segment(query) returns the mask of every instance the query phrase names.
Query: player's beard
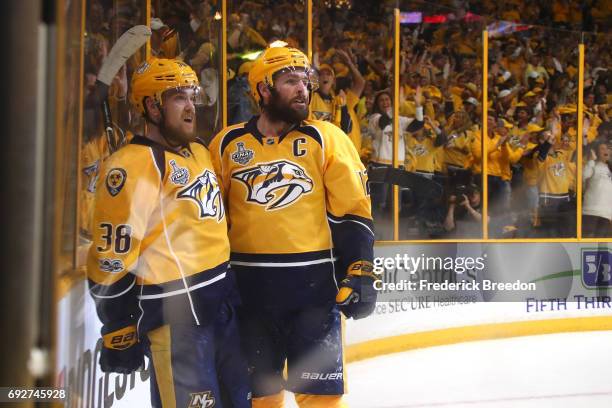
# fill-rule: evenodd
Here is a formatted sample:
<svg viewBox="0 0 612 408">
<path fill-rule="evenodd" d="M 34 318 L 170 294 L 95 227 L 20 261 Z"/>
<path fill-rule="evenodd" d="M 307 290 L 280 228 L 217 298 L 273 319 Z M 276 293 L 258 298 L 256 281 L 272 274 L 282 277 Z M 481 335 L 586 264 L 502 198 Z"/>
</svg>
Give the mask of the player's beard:
<svg viewBox="0 0 612 408">
<path fill-rule="evenodd" d="M 180 126 L 173 126 L 168 124 L 168 122 L 164 116 L 160 122 L 159 128 L 161 133 L 168 143 L 173 147 L 182 146 L 186 145 L 195 140 L 196 123 L 194 116 L 193 123 L 193 131 L 187 131 L 183 130 Z"/>
<path fill-rule="evenodd" d="M 282 99 L 278 92 L 273 87 L 271 90 L 271 97 L 268 104 L 264 108 L 266 113 L 270 118 L 272 120 L 276 122 L 283 122 L 295 124 L 300 122 L 308 117 L 308 102 L 304 109 L 295 109 L 291 107 L 292 99 L 286 101 Z M 307 103 L 308 101 L 308 96 L 303 96 Z"/>
</svg>

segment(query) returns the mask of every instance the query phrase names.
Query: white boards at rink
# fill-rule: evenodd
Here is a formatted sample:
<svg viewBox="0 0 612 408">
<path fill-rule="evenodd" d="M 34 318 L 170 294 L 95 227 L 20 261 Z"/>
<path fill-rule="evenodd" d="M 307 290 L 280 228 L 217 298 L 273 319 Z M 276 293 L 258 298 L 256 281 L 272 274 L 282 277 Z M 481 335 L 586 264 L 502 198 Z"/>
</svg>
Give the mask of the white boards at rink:
<svg viewBox="0 0 612 408">
<path fill-rule="evenodd" d="M 346 356 L 348 363 L 365 359 L 419 348 L 467 341 L 573 331 L 612 330 L 612 310 L 608 292 L 585 289 L 584 278 L 589 269 L 585 251 L 597 250 L 610 252 L 607 245 L 564 243 L 513 244 L 455 243 L 454 244 L 418 245 L 411 244 L 379 245 L 375 248 L 375 257 L 391 257 L 405 253 L 415 257 L 441 254 L 454 257 L 486 255 L 487 267 L 495 269 L 495 279 L 513 281 L 518 279 L 537 282 L 537 290 L 520 301 L 509 297 L 508 293 L 484 293 L 477 291 L 426 296 L 415 295 L 406 290 L 381 292 L 375 312 L 368 318 L 358 321 L 346 320 Z M 148 361 L 143 371 L 128 375 L 106 374 L 101 371 L 98 364 L 100 343 L 99 336 L 101 325 L 96 315 L 94 303 L 87 291 L 86 281 L 76 282 L 60 299 L 58 308 L 57 357 L 55 370 L 57 386 L 66 387 L 70 390 L 66 406 L 87 408 L 150 407 Z M 384 270 L 383 283 L 397 279 L 393 270 Z M 566 300 L 555 297 L 560 288 L 565 289 Z"/>
</svg>

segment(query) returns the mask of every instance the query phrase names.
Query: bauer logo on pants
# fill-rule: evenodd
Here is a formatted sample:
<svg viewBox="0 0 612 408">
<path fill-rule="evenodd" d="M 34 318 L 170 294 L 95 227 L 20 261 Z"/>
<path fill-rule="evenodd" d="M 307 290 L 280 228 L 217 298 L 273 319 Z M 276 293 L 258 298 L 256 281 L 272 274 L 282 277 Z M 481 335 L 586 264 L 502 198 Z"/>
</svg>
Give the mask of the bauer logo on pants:
<svg viewBox="0 0 612 408">
<path fill-rule="evenodd" d="M 191 398 L 189 403 L 188 408 L 211 408 L 215 406 L 215 400 L 210 391 L 204 391 L 206 392 L 194 393 L 190 394 Z"/>
</svg>

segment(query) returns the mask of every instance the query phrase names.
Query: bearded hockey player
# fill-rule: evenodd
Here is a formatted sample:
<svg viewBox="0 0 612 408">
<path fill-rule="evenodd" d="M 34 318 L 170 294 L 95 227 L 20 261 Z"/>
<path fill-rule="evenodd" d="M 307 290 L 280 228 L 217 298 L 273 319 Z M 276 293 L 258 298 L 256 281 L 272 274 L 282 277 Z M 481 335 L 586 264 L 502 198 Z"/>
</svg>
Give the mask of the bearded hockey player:
<svg viewBox="0 0 612 408">
<path fill-rule="evenodd" d="M 198 78 L 190 67 L 177 60 L 153 59 L 139 66 L 132 79 L 130 100 L 147 120 L 146 136 L 137 136 L 105 162 L 96 191 L 93 243 L 88 256 L 88 274 L 90 289 L 103 325 L 100 364 L 104 372 L 129 373 L 143 365 L 143 355 L 148 355 L 151 366 L 151 398 L 153 407 L 251 407 L 246 363 L 241 357 L 234 310 L 235 280 L 229 266 L 229 249 L 225 211 L 218 184 L 207 148 L 195 137 L 196 107 L 201 95 Z M 231 402 L 221 401 L 221 392 L 226 392 Z"/>
<path fill-rule="evenodd" d="M 210 150 L 225 198 L 230 224 L 231 264 L 236 273 L 243 304 L 239 317 L 244 347 L 250 368 L 254 407 L 274 408 L 283 406 L 283 388 L 293 392 L 300 407 L 343 408 L 342 396 L 345 390 L 342 320 L 341 312 L 347 317 L 356 319 L 368 316 L 375 306 L 374 275 L 372 265 L 374 239 L 366 172 L 353 145 L 345 133 L 331 123 L 317 120 L 307 120 L 310 96 L 316 87 L 309 61 L 301 51 L 282 44 L 268 47 L 255 62 L 249 74 L 249 82 L 253 96 L 260 106 L 261 114 L 244 123 L 225 128 L 211 141 Z M 287 379 L 282 378 L 286 363 Z"/>
</svg>

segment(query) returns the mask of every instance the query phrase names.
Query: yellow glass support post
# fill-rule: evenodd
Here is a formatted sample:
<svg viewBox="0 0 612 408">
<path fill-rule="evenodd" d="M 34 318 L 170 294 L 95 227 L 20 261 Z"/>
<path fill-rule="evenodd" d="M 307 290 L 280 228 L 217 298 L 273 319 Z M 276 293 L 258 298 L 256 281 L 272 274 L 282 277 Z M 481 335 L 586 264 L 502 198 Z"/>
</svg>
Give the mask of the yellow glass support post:
<svg viewBox="0 0 612 408">
<path fill-rule="evenodd" d="M 578 239 L 582 239 L 582 187 L 583 143 L 584 139 L 583 130 L 584 111 L 583 107 L 584 95 L 584 43 L 579 43 L 579 59 L 578 66 L 579 70 L 578 83 L 578 109 L 577 113 L 578 117 L 577 128 L 577 163 L 576 176 L 577 214 L 576 229 Z"/>
<path fill-rule="evenodd" d="M 86 26 L 86 0 L 81 0 L 81 18 L 79 53 L 79 83 L 78 104 L 77 129 L 76 164 L 77 168 L 76 175 L 76 210 L 74 215 L 75 219 L 74 228 L 74 247 L 72 263 L 74 268 L 78 268 L 78 253 L 80 225 L 81 197 L 80 190 L 81 192 L 82 174 L 80 170 L 81 164 L 81 156 L 83 136 L 83 130 L 84 126 L 83 121 L 84 116 L 83 112 L 84 104 L 84 49 Z"/>
<path fill-rule="evenodd" d="M 151 25 L 151 10 L 152 12 L 151 4 L 151 0 L 146 0 L 145 7 L 145 25 L 148 27 L 152 26 Z M 145 47 L 145 61 L 148 61 L 151 55 L 151 44 L 150 39 L 146 42 Z"/>
<path fill-rule="evenodd" d="M 482 113 L 482 133 L 481 138 L 482 158 L 481 162 L 482 188 L 482 225 L 483 239 L 488 240 L 488 182 L 487 178 L 488 160 L 487 151 L 488 153 L 488 30 L 483 30 L 483 72 Z"/>
<path fill-rule="evenodd" d="M 63 1 L 56 2 L 57 28 L 57 32 L 56 36 L 57 40 L 56 52 L 55 93 L 55 137 L 56 141 L 55 146 L 55 183 L 53 195 L 54 204 L 53 215 L 53 255 L 54 269 L 58 274 L 68 269 L 61 258 L 62 228 L 63 213 L 65 205 L 65 184 L 63 180 L 64 172 L 64 159 L 67 149 L 65 145 L 65 133 L 64 112 L 61 108 L 65 106 L 65 58 L 67 46 L 66 34 L 67 28 L 65 5 Z"/>
<path fill-rule="evenodd" d="M 306 49 L 308 58 L 312 64 L 313 44 L 313 38 L 312 15 L 312 0 L 306 0 L 306 14 L 307 28 Z"/>
<path fill-rule="evenodd" d="M 222 9 L 221 30 L 221 90 L 222 99 L 221 97 L 222 115 L 222 128 L 226 127 L 228 123 L 227 96 L 227 0 L 221 0 Z"/>
<path fill-rule="evenodd" d="M 64 1 L 57 1 L 55 9 L 56 17 L 56 27 L 55 72 L 55 93 L 53 98 L 55 103 L 54 120 L 54 128 L 55 148 L 54 156 L 55 162 L 53 167 L 55 172 L 53 178 L 55 182 L 53 188 L 52 200 L 53 208 L 53 219 L 51 247 L 52 248 L 51 263 L 54 297 L 52 316 L 51 356 L 53 361 L 51 367 L 55 367 L 57 344 L 56 334 L 58 329 L 57 316 L 57 305 L 59 301 L 59 291 L 61 276 L 69 270 L 74 270 L 74 254 L 70 260 L 71 265 L 67 265 L 68 261 L 62 258 L 62 224 L 65 201 L 64 162 L 64 158 L 67 150 L 65 144 L 65 134 L 64 111 L 60 108 L 65 106 L 65 55 L 67 47 L 66 34 L 67 30 L 66 5 Z M 47 52 L 52 53 L 53 49 Z"/>
<path fill-rule="evenodd" d="M 392 164 L 395 169 L 399 164 L 399 106 L 400 60 L 399 56 L 400 54 L 400 12 L 397 7 L 394 11 L 394 62 L 393 67 L 394 69 L 393 84 L 393 157 Z M 399 241 L 399 187 L 393 184 L 393 241 Z"/>
</svg>

